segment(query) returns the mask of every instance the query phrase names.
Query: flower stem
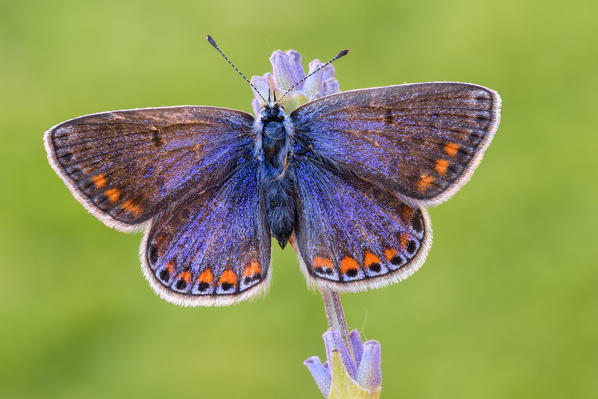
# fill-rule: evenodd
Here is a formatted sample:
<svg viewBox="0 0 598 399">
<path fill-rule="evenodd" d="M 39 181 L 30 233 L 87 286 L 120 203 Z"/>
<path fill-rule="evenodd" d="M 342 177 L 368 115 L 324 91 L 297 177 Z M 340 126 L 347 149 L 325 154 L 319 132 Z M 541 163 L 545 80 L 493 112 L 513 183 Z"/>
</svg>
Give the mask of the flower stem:
<svg viewBox="0 0 598 399">
<path fill-rule="evenodd" d="M 321 291 L 328 321 L 329 327 L 339 332 L 344 344 L 355 362 L 355 357 L 352 346 L 349 339 L 349 335 L 345 317 L 341 301 L 338 292 L 322 286 Z"/>
</svg>

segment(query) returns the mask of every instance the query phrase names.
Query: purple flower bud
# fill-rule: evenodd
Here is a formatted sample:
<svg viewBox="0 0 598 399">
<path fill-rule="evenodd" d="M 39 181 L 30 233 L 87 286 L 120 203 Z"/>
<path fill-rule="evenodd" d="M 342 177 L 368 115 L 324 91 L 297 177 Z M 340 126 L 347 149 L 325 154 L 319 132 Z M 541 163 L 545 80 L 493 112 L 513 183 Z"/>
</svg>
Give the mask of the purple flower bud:
<svg viewBox="0 0 598 399">
<path fill-rule="evenodd" d="M 320 360 L 317 356 L 313 356 L 306 360 L 304 363 L 312 375 L 322 394 L 327 398 L 330 391 L 331 385 L 332 380 L 330 370 L 322 364 Z"/>
<path fill-rule="evenodd" d="M 307 359 L 304 363 L 312 375 L 324 397 L 329 398 L 350 394 L 354 397 L 376 397 L 380 393 L 382 381 L 381 372 L 381 345 L 376 341 L 368 341 L 363 344 L 358 332 L 354 329 L 349 336 L 350 343 L 354 358 L 344 343 L 338 331 L 330 329 L 323 336 L 326 348 L 327 362 L 323 365 L 317 356 Z M 343 365 L 339 368 L 345 372 L 340 375 L 335 374 L 335 369 L 339 369 L 338 363 Z"/>
<path fill-rule="evenodd" d="M 381 346 L 377 341 L 369 340 L 364 343 L 363 355 L 356 374 L 356 378 L 359 385 L 371 391 L 375 390 L 377 387 L 381 386 Z"/>
</svg>

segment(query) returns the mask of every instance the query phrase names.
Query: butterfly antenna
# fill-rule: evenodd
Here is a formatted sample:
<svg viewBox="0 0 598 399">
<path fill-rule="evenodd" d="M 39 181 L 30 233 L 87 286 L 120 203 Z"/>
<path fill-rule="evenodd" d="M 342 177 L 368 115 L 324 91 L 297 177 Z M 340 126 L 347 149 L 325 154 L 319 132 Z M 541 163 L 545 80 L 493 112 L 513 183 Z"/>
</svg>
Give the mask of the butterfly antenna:
<svg viewBox="0 0 598 399">
<path fill-rule="evenodd" d="M 220 49 L 212 37 L 208 34 L 206 38 L 211 45 L 216 49 L 233 68 L 255 91 L 259 96 L 265 103 L 267 102 L 260 92 L 241 71 L 240 72 L 237 68 L 231 61 Z"/>
<path fill-rule="evenodd" d="M 336 60 L 348 54 L 350 50 L 346 49 L 341 51 L 338 54 L 330 60 L 319 67 L 314 71 L 308 75 L 304 78 L 297 82 L 283 94 L 279 101 L 281 101 L 285 96 L 308 78 L 318 72 L 322 69 Z"/>
</svg>

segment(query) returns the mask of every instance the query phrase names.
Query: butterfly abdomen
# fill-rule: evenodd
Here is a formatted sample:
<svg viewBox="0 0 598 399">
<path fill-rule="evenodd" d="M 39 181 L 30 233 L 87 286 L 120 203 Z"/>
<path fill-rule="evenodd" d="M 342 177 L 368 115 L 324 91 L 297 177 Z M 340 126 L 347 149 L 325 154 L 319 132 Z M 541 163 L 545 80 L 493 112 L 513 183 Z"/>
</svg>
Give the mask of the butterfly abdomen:
<svg viewBox="0 0 598 399">
<path fill-rule="evenodd" d="M 263 185 L 266 209 L 266 215 L 272 235 L 276 238 L 280 246 L 284 248 L 288 240 L 294 229 L 296 214 L 295 189 L 294 181 L 290 174 L 286 174 L 281 178 L 276 178 L 272 179 L 272 174 L 268 173 L 268 166 L 264 175 Z"/>
</svg>

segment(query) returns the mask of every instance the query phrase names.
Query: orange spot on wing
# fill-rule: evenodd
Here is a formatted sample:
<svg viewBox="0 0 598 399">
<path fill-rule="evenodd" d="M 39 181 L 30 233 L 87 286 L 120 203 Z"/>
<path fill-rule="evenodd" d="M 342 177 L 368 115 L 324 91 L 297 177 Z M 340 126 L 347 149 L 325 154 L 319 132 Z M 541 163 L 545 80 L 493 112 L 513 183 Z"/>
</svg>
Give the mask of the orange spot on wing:
<svg viewBox="0 0 598 399">
<path fill-rule="evenodd" d="M 174 274 L 174 263 L 172 262 L 168 262 L 165 266 L 165 267 L 169 272 L 171 275 Z"/>
<path fill-rule="evenodd" d="M 399 238 L 400 240 L 400 245 L 402 250 L 404 250 L 407 248 L 407 244 L 409 240 L 409 236 L 407 232 L 405 232 L 401 234 Z"/>
<path fill-rule="evenodd" d="M 326 268 L 333 268 L 333 266 L 332 262 L 329 258 L 318 256 L 317 255 L 314 259 L 313 264 L 313 268 L 319 268 L 317 267 Z"/>
<path fill-rule="evenodd" d="M 423 193 L 435 180 L 434 176 L 426 175 L 420 178 L 418 182 L 418 190 Z"/>
<path fill-rule="evenodd" d="M 459 150 L 459 144 L 453 142 L 449 142 L 451 143 L 446 144 L 444 148 L 445 152 L 451 157 L 454 157 L 457 153 L 458 148 Z"/>
<path fill-rule="evenodd" d="M 223 283 L 228 283 L 232 285 L 236 285 L 237 281 L 237 275 L 231 270 L 229 269 L 224 271 L 220 277 L 219 284 L 220 285 L 225 284 Z"/>
<path fill-rule="evenodd" d="M 191 281 L 192 276 L 190 272 L 188 271 L 182 272 L 184 273 L 179 274 L 178 279 L 181 280 L 181 279 L 185 281 L 189 284 Z"/>
<path fill-rule="evenodd" d="M 414 213 L 414 209 L 406 205 L 404 205 L 402 211 L 402 213 L 403 219 L 408 220 L 410 220 L 412 217 Z"/>
<path fill-rule="evenodd" d="M 261 272 L 261 267 L 260 269 L 259 263 L 254 261 L 250 265 L 246 267 L 243 273 L 243 276 L 248 277 L 252 276 Z"/>
<path fill-rule="evenodd" d="M 106 184 L 106 180 L 104 174 L 100 173 L 101 174 L 95 175 L 96 176 L 92 177 L 92 181 L 96 187 L 97 188 L 101 188 L 105 186 Z"/>
<path fill-rule="evenodd" d="M 395 256 L 398 254 L 398 251 L 394 249 L 387 248 L 386 250 L 385 248 L 385 256 L 388 261 L 389 261 Z"/>
<path fill-rule="evenodd" d="M 351 270 L 355 270 L 359 269 L 359 265 L 355 259 L 349 257 L 345 257 L 341 262 L 341 271 L 344 275 L 347 271 Z"/>
<path fill-rule="evenodd" d="M 438 174 L 443 176 L 445 175 L 450 162 L 448 160 L 444 159 L 438 159 L 436 162 L 435 169 Z"/>
<path fill-rule="evenodd" d="M 214 280 L 214 277 L 212 272 L 211 269 L 207 268 L 209 269 L 204 270 L 198 278 L 199 281 L 202 282 L 210 284 L 212 284 Z"/>
<path fill-rule="evenodd" d="M 377 263 L 380 263 L 380 261 L 379 257 L 372 253 L 368 251 L 366 251 L 365 253 L 365 257 L 364 264 L 367 266 L 365 267 L 369 267 L 369 265 Z"/>
<path fill-rule="evenodd" d="M 126 200 L 121 206 L 124 210 L 130 213 L 132 213 L 136 216 L 140 216 L 143 212 L 143 209 L 138 205 L 131 200 Z"/>
<path fill-rule="evenodd" d="M 119 200 L 120 196 L 120 192 L 118 189 L 114 188 L 110 189 L 108 189 L 104 191 L 104 193 L 109 200 L 113 203 L 117 202 Z"/>
</svg>

